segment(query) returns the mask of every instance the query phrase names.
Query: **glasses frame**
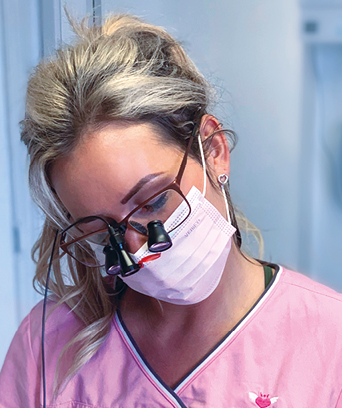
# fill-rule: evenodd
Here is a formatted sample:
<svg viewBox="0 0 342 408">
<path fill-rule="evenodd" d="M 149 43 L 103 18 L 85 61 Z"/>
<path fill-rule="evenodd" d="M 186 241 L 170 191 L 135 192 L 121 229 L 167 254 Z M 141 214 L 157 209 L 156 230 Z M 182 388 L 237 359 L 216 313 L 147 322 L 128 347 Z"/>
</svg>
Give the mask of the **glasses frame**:
<svg viewBox="0 0 342 408">
<path fill-rule="evenodd" d="M 150 201 L 167 190 L 173 190 L 180 194 L 187 204 L 189 208 L 189 213 L 180 224 L 168 231 L 168 233 L 179 227 L 190 215 L 191 211 L 191 206 L 182 191 L 181 192 L 180 184 L 186 165 L 188 157 L 198 126 L 195 125 L 191 135 L 179 169 L 175 179 L 168 185 L 151 196 L 132 210 L 126 217 L 119 222 L 113 219 L 99 216 L 89 216 L 82 218 L 69 226 L 60 233 L 61 235 L 59 247 L 62 251 L 70 256 L 77 261 L 91 267 L 100 267 L 104 265 L 92 265 L 84 263 L 76 259 L 68 248 L 70 246 L 93 235 L 108 231 L 108 227 L 111 226 L 117 228 L 124 227 L 128 224 L 128 220 L 134 213 L 140 209 Z M 103 221 L 107 224 L 107 228 L 102 228 L 77 238 L 69 242 L 65 242 L 67 231 L 74 227 L 78 224 L 87 221 L 91 221 L 96 219 L 99 219 Z M 142 235 L 146 235 L 135 229 L 134 230 Z"/>
</svg>

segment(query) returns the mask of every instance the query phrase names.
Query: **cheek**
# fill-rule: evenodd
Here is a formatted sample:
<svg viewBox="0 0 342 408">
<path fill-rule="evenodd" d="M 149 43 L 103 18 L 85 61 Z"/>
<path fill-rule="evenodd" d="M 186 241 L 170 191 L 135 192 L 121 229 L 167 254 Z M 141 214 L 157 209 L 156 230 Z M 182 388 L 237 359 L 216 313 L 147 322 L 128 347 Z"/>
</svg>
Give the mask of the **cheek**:
<svg viewBox="0 0 342 408">
<path fill-rule="evenodd" d="M 202 166 L 198 163 L 192 159 L 188 159 L 188 160 L 180 185 L 182 191 L 184 195 L 188 195 L 187 194 L 194 185 L 202 194 L 204 185 L 204 172 Z M 207 178 L 207 187 L 209 181 Z"/>
<path fill-rule="evenodd" d="M 204 185 L 204 174 L 203 167 L 198 163 L 192 159 L 190 159 L 187 164 L 183 177 L 181 181 L 181 189 L 185 196 L 186 195 L 194 185 L 202 194 Z M 227 218 L 226 213 L 226 208 L 223 195 L 219 186 L 213 187 L 207 175 L 206 178 L 206 192 L 205 197 L 211 204 L 215 206 L 225 219 Z M 212 175 L 214 183 L 218 183 L 214 175 Z"/>
<path fill-rule="evenodd" d="M 225 200 L 223 195 L 220 189 L 215 189 L 210 183 L 208 184 L 207 185 L 207 192 L 205 197 L 221 214 L 226 220 L 227 218 Z"/>
</svg>

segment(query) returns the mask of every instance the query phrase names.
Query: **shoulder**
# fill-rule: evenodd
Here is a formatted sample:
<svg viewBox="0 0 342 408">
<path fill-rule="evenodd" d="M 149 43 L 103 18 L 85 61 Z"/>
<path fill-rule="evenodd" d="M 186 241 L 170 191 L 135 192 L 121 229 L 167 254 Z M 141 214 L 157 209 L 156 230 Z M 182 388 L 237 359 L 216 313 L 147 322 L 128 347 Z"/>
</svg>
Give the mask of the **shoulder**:
<svg viewBox="0 0 342 408">
<path fill-rule="evenodd" d="M 66 343 L 72 339 L 74 335 L 85 326 L 76 315 L 75 315 L 66 304 L 58 305 L 56 301 L 50 299 L 47 302 L 46 309 L 45 342 L 58 344 L 57 350 L 63 348 Z M 41 346 L 42 330 L 43 306 L 43 300 L 37 304 L 23 320 L 20 325 L 12 341 L 9 353 L 24 354 L 26 358 L 30 358 L 38 364 Z"/>
<path fill-rule="evenodd" d="M 305 323 L 312 326 L 311 331 L 319 332 L 320 330 L 325 331 L 327 335 L 338 332 L 342 339 L 342 295 L 334 290 L 319 283 L 302 274 L 281 268 L 279 272 L 279 281 L 274 294 L 277 300 L 286 312 L 286 316 L 291 317 L 292 322 L 297 321 L 301 324 Z"/>
<path fill-rule="evenodd" d="M 39 405 L 40 385 L 39 375 L 34 374 L 41 372 L 41 350 L 42 322 L 43 302 L 39 302 L 24 319 L 20 325 L 12 341 L 4 362 L 0 375 L 0 407 L 16 407 L 21 406 L 34 407 Z M 60 349 L 65 343 L 64 336 L 59 335 L 60 330 L 66 334 L 71 333 L 79 327 L 79 323 L 74 315 L 67 306 L 63 305 L 56 307 L 56 303 L 50 300 L 47 304 L 47 312 L 51 314 L 47 321 L 45 333 L 46 345 L 49 352 L 49 356 Z M 52 338 L 57 340 L 52 347 Z"/>
<path fill-rule="evenodd" d="M 342 294 L 320 283 L 315 281 L 303 274 L 286 269 L 282 267 L 281 276 L 281 282 L 283 286 L 287 287 L 287 289 L 295 293 L 299 293 L 303 296 L 307 296 L 323 303 L 332 304 L 336 305 L 336 307 L 342 307 Z"/>
<path fill-rule="evenodd" d="M 72 339 L 75 334 L 85 327 L 84 323 L 76 315 L 65 303 L 59 305 L 53 298 L 47 301 L 46 310 L 45 339 L 48 343 L 53 340 L 55 344 L 59 344 L 59 348 Z M 23 324 L 26 320 L 25 326 L 22 328 L 27 331 L 31 342 L 32 349 L 40 348 L 40 345 L 42 333 L 43 301 L 41 301 L 35 306 L 24 320 Z"/>
</svg>

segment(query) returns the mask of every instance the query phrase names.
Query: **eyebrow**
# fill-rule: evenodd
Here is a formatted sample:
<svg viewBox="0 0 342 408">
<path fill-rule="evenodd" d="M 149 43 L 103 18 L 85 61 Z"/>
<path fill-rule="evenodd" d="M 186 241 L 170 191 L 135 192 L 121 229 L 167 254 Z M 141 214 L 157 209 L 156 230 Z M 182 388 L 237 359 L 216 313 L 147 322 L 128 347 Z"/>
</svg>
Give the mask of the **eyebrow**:
<svg viewBox="0 0 342 408">
<path fill-rule="evenodd" d="M 163 174 L 163 172 L 160 172 L 156 173 L 150 174 L 140 179 L 140 180 L 128 193 L 120 202 L 121 204 L 125 204 L 136 194 L 140 191 L 143 186 L 154 179 Z"/>
</svg>

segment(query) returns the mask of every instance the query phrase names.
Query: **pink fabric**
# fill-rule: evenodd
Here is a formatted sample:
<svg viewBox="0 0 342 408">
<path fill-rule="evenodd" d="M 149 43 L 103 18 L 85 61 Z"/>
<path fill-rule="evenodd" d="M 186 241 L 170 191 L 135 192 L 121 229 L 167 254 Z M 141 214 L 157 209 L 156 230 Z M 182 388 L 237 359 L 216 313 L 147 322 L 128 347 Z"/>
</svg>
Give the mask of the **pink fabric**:
<svg viewBox="0 0 342 408">
<path fill-rule="evenodd" d="M 55 402 L 51 404 L 51 391 L 57 358 L 64 345 L 81 328 L 81 324 L 64 305 L 54 311 L 47 324 L 46 343 L 48 405 L 60 408 L 132 408 L 173 407 L 242 408 L 246 407 L 305 408 L 342 408 L 342 296 L 331 290 L 299 274 L 280 269 L 273 284 L 249 314 L 228 337 L 224 339 L 198 367 L 184 379 L 174 392 L 163 385 L 151 370 L 135 347 L 133 340 L 125 330 L 118 317 L 114 321 L 110 335 L 101 349 L 67 384 Z M 41 312 L 42 306 L 40 302 L 24 320 L 13 340 L 0 375 L 0 408 L 28 408 L 39 407 L 41 398 L 40 351 Z"/>
</svg>

